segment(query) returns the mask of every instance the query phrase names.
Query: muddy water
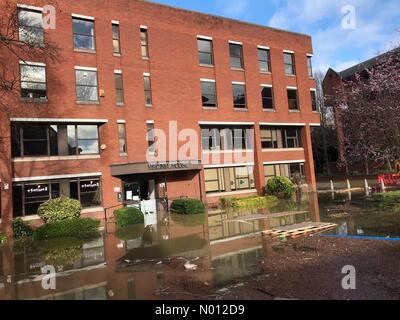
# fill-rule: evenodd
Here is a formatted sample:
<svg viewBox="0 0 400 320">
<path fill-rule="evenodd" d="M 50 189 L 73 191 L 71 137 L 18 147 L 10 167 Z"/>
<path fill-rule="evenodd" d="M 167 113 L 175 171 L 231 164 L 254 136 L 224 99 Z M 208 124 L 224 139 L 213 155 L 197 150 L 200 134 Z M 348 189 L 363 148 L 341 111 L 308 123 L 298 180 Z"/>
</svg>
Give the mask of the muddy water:
<svg viewBox="0 0 400 320">
<path fill-rule="evenodd" d="M 82 240 L 61 240 L 45 242 L 34 242 L 30 241 L 10 243 L 0 248 L 0 299 L 84 299 L 88 300 L 123 299 L 168 299 L 177 295 L 187 299 L 202 297 L 215 299 L 224 287 L 234 282 L 240 286 L 242 279 L 262 272 L 260 261 L 268 257 L 271 247 L 269 243 L 263 242 L 259 232 L 263 230 L 313 221 L 327 221 L 339 224 L 339 229 L 328 233 L 337 233 L 341 235 L 354 235 L 390 237 L 400 236 L 400 219 L 394 211 L 386 210 L 375 210 L 364 206 L 362 195 L 338 195 L 332 199 L 331 195 L 305 195 L 297 201 L 283 201 L 273 208 L 252 210 L 210 210 L 207 215 L 182 217 L 165 213 L 158 216 L 157 223 L 152 222 L 149 226 L 137 226 L 121 230 L 115 230 L 113 221 L 103 222 L 104 230 L 97 238 Z M 56 273 L 55 290 L 46 290 L 42 285 L 50 282 L 43 279 L 42 268 L 48 265 L 53 266 Z"/>
</svg>

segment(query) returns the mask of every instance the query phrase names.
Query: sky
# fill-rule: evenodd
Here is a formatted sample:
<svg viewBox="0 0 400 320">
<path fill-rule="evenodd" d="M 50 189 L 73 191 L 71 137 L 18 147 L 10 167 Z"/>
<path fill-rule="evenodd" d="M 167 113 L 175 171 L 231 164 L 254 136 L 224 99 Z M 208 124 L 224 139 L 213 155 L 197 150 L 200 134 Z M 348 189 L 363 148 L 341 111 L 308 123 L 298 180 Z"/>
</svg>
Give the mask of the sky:
<svg viewBox="0 0 400 320">
<path fill-rule="evenodd" d="M 395 45 L 400 43 L 400 0 L 151 0 L 156 2 L 245 21 L 286 30 L 308 34 L 312 36 L 313 41 L 314 55 L 313 59 L 314 69 L 324 72 L 331 66 L 335 71 L 340 71 L 373 57 L 390 49 Z"/>
</svg>

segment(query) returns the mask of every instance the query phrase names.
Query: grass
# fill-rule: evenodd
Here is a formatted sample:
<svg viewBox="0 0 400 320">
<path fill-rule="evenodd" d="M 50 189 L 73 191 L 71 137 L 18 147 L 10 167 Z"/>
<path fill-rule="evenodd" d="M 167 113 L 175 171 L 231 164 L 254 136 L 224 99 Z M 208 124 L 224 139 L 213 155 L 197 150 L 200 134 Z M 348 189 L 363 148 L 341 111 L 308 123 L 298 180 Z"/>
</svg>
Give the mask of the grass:
<svg viewBox="0 0 400 320">
<path fill-rule="evenodd" d="M 51 239 L 56 238 L 67 238 L 71 237 L 76 238 L 89 238 L 95 236 L 98 232 L 100 221 L 98 220 L 86 218 L 74 218 L 48 223 L 43 225 L 35 230 L 33 236 L 35 240 Z"/>
<path fill-rule="evenodd" d="M 367 198 L 366 200 L 368 204 L 385 207 L 391 206 L 400 205 L 400 191 L 390 191 L 392 192 L 388 192 L 372 194 L 371 197 Z"/>
<path fill-rule="evenodd" d="M 223 198 L 220 200 L 223 207 L 244 208 L 266 208 L 274 206 L 278 204 L 278 198 L 274 196 L 250 196 L 252 197 L 240 198 L 234 198 L 226 199 L 228 198 Z"/>
</svg>

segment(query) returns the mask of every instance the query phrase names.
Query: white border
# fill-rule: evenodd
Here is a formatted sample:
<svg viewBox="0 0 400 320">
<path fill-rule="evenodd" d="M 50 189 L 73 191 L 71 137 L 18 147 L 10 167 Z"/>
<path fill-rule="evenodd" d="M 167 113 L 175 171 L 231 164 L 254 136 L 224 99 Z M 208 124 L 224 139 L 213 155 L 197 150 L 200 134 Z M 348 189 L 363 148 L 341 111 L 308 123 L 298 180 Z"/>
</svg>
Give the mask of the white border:
<svg viewBox="0 0 400 320">
<path fill-rule="evenodd" d="M 303 123 L 280 123 L 264 122 L 260 122 L 259 125 L 262 126 L 304 126 L 307 124 Z"/>
<path fill-rule="evenodd" d="M 37 11 L 43 12 L 43 8 L 39 7 L 32 6 L 23 4 L 17 4 L 17 8 L 32 10 Z"/>
<path fill-rule="evenodd" d="M 306 54 L 307 57 L 313 57 L 313 54 Z"/>
<path fill-rule="evenodd" d="M 285 88 L 293 90 L 297 90 L 299 88 L 297 87 L 292 86 L 288 86 Z"/>
<path fill-rule="evenodd" d="M 217 81 L 213 79 L 209 79 L 201 78 L 200 81 L 203 82 L 210 82 L 214 83 Z"/>
<path fill-rule="evenodd" d="M 94 22 L 95 18 L 91 16 L 89 16 L 77 14 L 72 13 L 71 16 L 74 18 L 79 18 L 89 20 L 93 20 Z"/>
<path fill-rule="evenodd" d="M 121 24 L 120 23 L 119 21 L 115 20 L 111 20 L 111 23 L 117 25 Z"/>
<path fill-rule="evenodd" d="M 76 66 L 75 65 L 75 70 L 79 70 L 90 71 L 97 71 L 97 68 L 90 67 Z"/>
<path fill-rule="evenodd" d="M 106 123 L 109 121 L 106 119 L 86 119 L 80 118 L 76 119 L 70 118 L 10 118 L 11 123 L 12 122 L 52 122 L 65 123 L 69 122 L 76 123 Z"/>
<path fill-rule="evenodd" d="M 114 74 L 122 74 L 122 70 L 114 70 Z"/>
<path fill-rule="evenodd" d="M 148 120 L 147 119 L 146 124 L 153 124 L 156 122 L 153 120 Z"/>
<path fill-rule="evenodd" d="M 257 48 L 259 49 L 270 50 L 270 47 L 258 45 Z"/>
<path fill-rule="evenodd" d="M 143 76 L 145 76 L 150 77 L 151 75 L 151 74 L 147 72 L 143 72 Z"/>
<path fill-rule="evenodd" d="M 126 120 L 119 119 L 118 121 L 117 119 L 117 123 L 120 124 L 125 124 L 126 122 Z"/>
<path fill-rule="evenodd" d="M 13 178 L 12 181 L 15 182 L 35 181 L 44 180 L 51 180 L 69 178 L 87 177 L 98 176 L 102 176 L 102 172 L 96 172 L 92 173 L 88 173 L 70 174 L 59 175 L 47 176 L 25 177 L 21 177 Z"/>
<path fill-rule="evenodd" d="M 241 42 L 233 41 L 229 40 L 228 43 L 230 44 L 243 45 L 243 43 Z"/>
<path fill-rule="evenodd" d="M 322 125 L 319 123 L 310 123 L 309 126 L 312 127 L 318 127 Z M 320 112 L 316 111 L 314 112 L 318 113 Z"/>
<path fill-rule="evenodd" d="M 197 39 L 209 40 L 211 41 L 214 39 L 212 37 L 200 35 L 197 35 Z"/>
<path fill-rule="evenodd" d="M 237 167 L 248 166 L 253 166 L 255 165 L 254 162 L 250 162 L 252 163 L 247 163 L 229 164 L 222 164 L 210 165 L 206 165 L 205 164 L 204 169 L 217 168 Z"/>
<path fill-rule="evenodd" d="M 232 84 L 237 85 L 244 85 L 247 83 L 243 82 L 232 81 Z"/>
<path fill-rule="evenodd" d="M 306 162 L 305 159 L 300 159 L 302 160 L 289 160 L 277 161 L 263 162 L 263 165 L 267 165 L 282 164 L 300 163 L 304 163 Z"/>
<path fill-rule="evenodd" d="M 295 52 L 291 50 L 285 50 L 284 48 L 283 52 L 285 53 L 294 54 Z"/>
<path fill-rule="evenodd" d="M 266 87 L 271 88 L 274 86 L 271 84 L 261 84 L 261 87 Z"/>
<path fill-rule="evenodd" d="M 47 65 L 44 63 L 39 62 L 35 62 L 27 61 L 19 60 L 19 64 L 26 65 L 38 66 L 42 66 L 44 67 Z"/>
<path fill-rule="evenodd" d="M 317 91 L 316 88 L 310 88 L 310 91 L 312 91 L 316 92 Z"/>
<path fill-rule="evenodd" d="M 255 125 L 255 122 L 229 122 L 211 121 L 199 121 L 198 124 L 201 125 Z"/>
<path fill-rule="evenodd" d="M 147 31 L 148 27 L 144 25 L 140 25 L 140 29 L 146 29 Z"/>
</svg>

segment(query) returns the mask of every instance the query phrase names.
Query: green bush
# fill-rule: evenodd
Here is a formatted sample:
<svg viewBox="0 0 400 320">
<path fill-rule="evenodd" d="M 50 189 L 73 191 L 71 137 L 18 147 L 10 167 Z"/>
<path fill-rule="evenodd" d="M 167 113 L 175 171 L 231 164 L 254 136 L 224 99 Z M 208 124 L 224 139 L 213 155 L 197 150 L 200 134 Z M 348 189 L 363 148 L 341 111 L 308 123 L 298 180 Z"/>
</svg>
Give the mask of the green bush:
<svg viewBox="0 0 400 320">
<path fill-rule="evenodd" d="M 6 243 L 7 241 L 7 237 L 2 233 L 0 233 L 0 246 Z"/>
<path fill-rule="evenodd" d="M 88 218 L 73 218 L 59 221 L 51 222 L 43 225 L 35 230 L 33 235 L 35 240 L 47 239 L 68 237 L 85 238 L 89 238 L 94 236 L 98 234 L 98 229 L 101 221 L 97 220 Z"/>
<path fill-rule="evenodd" d="M 19 239 L 29 237 L 33 235 L 33 231 L 32 227 L 27 224 L 20 218 L 16 218 L 13 222 L 13 235 L 14 239 Z"/>
<path fill-rule="evenodd" d="M 271 207 L 275 205 L 277 205 L 278 201 L 277 197 L 273 196 L 251 196 L 253 197 L 240 198 L 236 198 L 232 199 L 232 207 L 237 208 L 266 208 Z"/>
<path fill-rule="evenodd" d="M 279 198 L 290 198 L 293 194 L 295 191 L 295 186 L 291 180 L 289 178 L 285 177 L 278 176 L 272 178 L 268 180 L 266 187 L 266 192 L 267 194 L 276 196 Z"/>
<path fill-rule="evenodd" d="M 79 218 L 81 210 L 81 205 L 78 200 L 62 197 L 60 198 L 52 199 L 40 205 L 37 213 L 44 222 L 54 222 L 72 218 Z"/>
<path fill-rule="evenodd" d="M 114 211 L 114 215 L 116 220 L 116 224 L 118 228 L 121 228 L 137 224 L 144 224 L 144 216 L 142 212 L 139 209 L 130 207 L 124 207 L 126 208 L 121 208 Z"/>
<path fill-rule="evenodd" d="M 371 197 L 370 197 L 366 199 L 368 204 L 385 207 L 385 206 L 389 206 L 400 205 L 400 191 L 391 191 L 393 192 L 388 192 L 378 193 L 372 194 Z"/>
<path fill-rule="evenodd" d="M 183 199 L 177 199 L 172 202 L 171 206 L 171 210 L 176 213 L 181 214 L 201 214 L 205 212 L 205 206 L 202 201 L 201 201 L 197 199 L 190 199 L 187 198 Z"/>
</svg>

